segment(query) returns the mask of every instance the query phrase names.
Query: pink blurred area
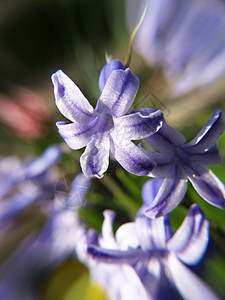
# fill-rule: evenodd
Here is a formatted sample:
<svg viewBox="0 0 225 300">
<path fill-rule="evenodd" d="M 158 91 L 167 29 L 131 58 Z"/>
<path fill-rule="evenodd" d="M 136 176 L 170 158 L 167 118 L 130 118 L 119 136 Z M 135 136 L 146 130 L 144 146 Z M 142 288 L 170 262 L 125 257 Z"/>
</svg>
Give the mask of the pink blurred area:
<svg viewBox="0 0 225 300">
<path fill-rule="evenodd" d="M 38 138 L 46 129 L 47 124 L 50 117 L 47 106 L 44 100 L 41 96 L 34 92 L 26 88 L 19 87 L 10 94 L 11 95 L 0 94 L 0 122 L 10 129 L 13 134 L 22 139 L 33 138 Z"/>
</svg>

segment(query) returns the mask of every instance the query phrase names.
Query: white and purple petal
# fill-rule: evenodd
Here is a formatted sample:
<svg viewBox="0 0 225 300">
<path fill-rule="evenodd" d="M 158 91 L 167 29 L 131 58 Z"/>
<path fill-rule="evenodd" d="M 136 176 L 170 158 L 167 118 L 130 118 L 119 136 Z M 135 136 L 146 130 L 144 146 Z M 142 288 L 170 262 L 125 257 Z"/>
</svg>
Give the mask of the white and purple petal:
<svg viewBox="0 0 225 300">
<path fill-rule="evenodd" d="M 113 118 L 115 135 L 118 139 L 139 140 L 145 138 L 153 134 L 159 130 L 162 126 L 163 117 L 163 113 L 159 110 L 158 111 L 151 113 L 150 112 L 147 116 L 146 114 L 142 114 L 141 111 L 127 115 L 117 118 Z"/>
<path fill-rule="evenodd" d="M 117 141 L 116 137 L 112 136 L 112 142 L 113 146 L 111 149 L 112 156 L 117 160 L 124 169 L 131 173 L 136 175 L 143 176 L 148 175 L 149 173 L 153 168 L 156 164 L 154 161 L 147 157 L 141 149 L 132 142 L 127 140 L 119 141 Z"/>
<path fill-rule="evenodd" d="M 172 168 L 170 173 L 167 178 L 165 178 L 159 190 L 159 191 L 154 200 L 150 205 L 145 211 L 145 215 L 151 218 L 154 218 L 159 217 L 165 215 L 174 209 L 182 200 L 186 192 L 188 183 L 185 175 L 183 171 L 177 166 L 175 164 L 173 168 Z"/>
<path fill-rule="evenodd" d="M 208 245 L 209 237 L 209 223 L 205 216 L 197 204 L 193 204 L 190 209 L 188 214 L 181 225 L 171 238 L 167 244 L 167 250 L 174 251 L 179 258 L 185 263 L 189 265 L 194 265 L 198 263 L 201 259 L 205 253 L 206 249 Z"/>
<path fill-rule="evenodd" d="M 143 253 L 141 249 L 140 248 L 136 249 L 131 249 L 123 251 L 124 250 L 110 249 L 106 249 L 98 247 L 94 245 L 91 245 L 87 247 L 87 253 L 93 258 L 99 262 L 102 262 L 112 264 L 132 264 L 136 262 L 140 257 Z"/>
<path fill-rule="evenodd" d="M 56 123 L 59 133 L 65 141 L 70 148 L 76 150 L 82 148 L 88 144 L 95 133 L 95 129 L 97 118 L 94 121 L 88 124 L 81 124 L 81 125 L 77 123 L 67 123 L 63 121 L 60 121 Z"/>
<path fill-rule="evenodd" d="M 136 96 L 139 86 L 139 80 L 137 76 L 132 74 L 129 68 L 125 70 L 116 70 L 112 71 L 105 85 L 97 104 L 96 111 L 98 113 L 106 113 L 116 117 L 122 116 L 128 111 L 132 104 Z"/>
<path fill-rule="evenodd" d="M 164 122 L 161 128 L 153 135 L 145 139 L 150 145 L 158 151 L 167 153 L 170 152 L 174 152 L 176 146 L 179 146 L 184 144 L 186 140 L 184 136 L 177 130 Z"/>
<path fill-rule="evenodd" d="M 190 300 L 194 299 L 203 300 L 207 299 L 214 300 L 219 300 L 219 298 L 209 286 L 205 283 L 197 276 L 176 257 L 175 254 L 170 254 L 168 258 L 167 264 L 167 268 L 169 273 L 169 277 L 168 277 L 171 281 L 176 287 L 184 299 L 188 299 Z"/>
<path fill-rule="evenodd" d="M 145 216 L 141 216 L 141 217 L 136 218 L 136 230 L 137 234 L 141 247 L 144 252 L 148 251 L 153 251 L 153 252 L 158 249 L 162 250 L 167 248 L 166 247 L 166 237 L 165 230 L 164 217 L 161 217 L 153 220 Z"/>
<path fill-rule="evenodd" d="M 203 128 L 191 142 L 183 146 L 183 148 L 187 151 L 191 153 L 203 153 L 207 151 L 216 144 L 217 141 L 223 133 L 225 129 L 225 122 L 223 116 L 223 112 L 221 112 L 222 111 L 218 109 L 213 114 L 213 115 Z"/>
<path fill-rule="evenodd" d="M 220 208 L 224 208 L 225 204 L 225 187 L 223 183 L 217 178 L 214 173 L 205 166 L 203 164 L 196 162 L 195 162 L 190 165 L 186 165 L 185 167 L 185 171 L 188 177 L 196 191 L 200 194 L 199 195 L 212 205 Z"/>
<path fill-rule="evenodd" d="M 99 132 L 92 136 L 92 140 L 88 143 L 84 152 L 81 156 L 80 158 L 80 162 L 82 170 L 85 176 L 89 177 L 94 176 L 98 178 L 102 178 L 105 171 L 107 170 L 109 162 L 109 157 L 110 143 L 109 134 L 108 130 L 103 132 Z"/>
<path fill-rule="evenodd" d="M 55 96 L 56 104 L 59 110 L 65 117 L 73 122 L 78 122 L 76 123 L 84 124 L 91 121 L 93 117 L 92 115 L 93 111 L 93 108 L 73 81 L 65 74 L 60 69 L 53 74 L 51 78 L 54 86 L 54 92 Z"/>
</svg>

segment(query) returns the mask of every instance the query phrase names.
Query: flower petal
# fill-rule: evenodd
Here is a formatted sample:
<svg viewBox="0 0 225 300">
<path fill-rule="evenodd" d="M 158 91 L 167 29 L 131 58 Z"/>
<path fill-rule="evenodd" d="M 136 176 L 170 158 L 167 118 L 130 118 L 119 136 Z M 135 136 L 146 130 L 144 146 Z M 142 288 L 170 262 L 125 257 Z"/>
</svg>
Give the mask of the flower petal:
<svg viewBox="0 0 225 300">
<path fill-rule="evenodd" d="M 87 145 L 90 140 L 95 133 L 95 127 L 94 127 L 96 122 L 95 121 L 88 124 L 80 125 L 76 123 L 69 123 L 69 124 L 65 122 L 57 122 L 56 125 L 59 131 L 59 133 L 71 149 L 77 150 Z"/>
<path fill-rule="evenodd" d="M 185 218 L 182 224 L 169 241 L 167 246 L 170 251 L 174 251 L 179 258 L 185 263 L 189 265 L 194 265 L 198 263 L 203 256 L 205 252 L 208 245 L 209 237 L 209 223 L 202 211 L 200 210 L 199 205 L 193 204 L 190 209 L 188 214 Z"/>
<path fill-rule="evenodd" d="M 179 167 L 175 166 L 174 166 L 167 178 L 165 178 L 161 187 L 157 195 L 154 200 L 149 207 L 145 210 L 145 215 L 151 218 L 154 218 L 162 216 L 168 213 L 174 209 L 182 200 L 186 192 L 188 183 L 184 173 L 183 172 Z"/>
<path fill-rule="evenodd" d="M 92 246 L 88 246 L 87 249 L 88 254 L 93 258 L 99 261 L 99 262 L 103 262 L 113 264 L 131 264 L 136 262 L 139 258 L 141 254 L 143 254 L 142 250 L 140 248 L 127 250 L 126 251 L 113 249 L 104 249 L 94 245 Z"/>
<path fill-rule="evenodd" d="M 192 154 L 191 160 L 195 161 L 194 160 L 206 165 L 213 165 L 220 164 L 222 161 L 219 153 L 217 147 L 217 145 L 214 146 L 204 153 L 196 154 Z"/>
<path fill-rule="evenodd" d="M 25 173 L 26 179 L 34 178 L 38 176 L 40 176 L 45 172 L 52 166 L 58 162 L 61 156 L 61 149 L 59 145 L 50 145 L 39 158 L 35 159 L 28 164 L 25 169 Z"/>
<path fill-rule="evenodd" d="M 54 92 L 57 106 L 60 112 L 68 119 L 74 122 L 82 123 L 84 124 L 88 121 L 89 123 L 92 119 L 93 108 L 88 101 L 84 96 L 80 90 L 70 78 L 60 70 L 59 70 L 53 74 L 51 78 L 54 86 Z"/>
<path fill-rule="evenodd" d="M 176 286 L 183 298 L 184 299 L 194 299 L 203 300 L 207 299 L 214 300 L 219 300 L 219 297 L 212 291 L 210 287 L 206 284 L 197 276 L 189 269 L 176 258 L 175 255 L 170 254 L 168 258 L 168 266 L 167 264 L 169 271 L 171 280 Z"/>
<path fill-rule="evenodd" d="M 167 153 L 170 152 L 174 152 L 176 146 L 178 146 L 184 144 L 186 140 L 184 136 L 177 130 L 164 122 L 161 128 L 153 135 L 145 139 L 150 145 L 158 151 Z"/>
<path fill-rule="evenodd" d="M 116 239 L 118 243 L 120 249 L 125 250 L 132 248 L 134 249 L 139 247 L 140 245 L 136 233 L 136 226 L 135 222 L 131 222 L 123 224 L 119 227 L 116 233 Z"/>
<path fill-rule="evenodd" d="M 83 154 L 81 155 L 80 160 L 82 170 L 86 177 L 95 176 L 98 178 L 102 178 L 105 171 L 107 170 L 109 162 L 109 154 L 110 144 L 109 135 L 108 131 L 105 131 L 96 133 L 94 134 L 90 142 L 88 143 L 86 148 Z"/>
<path fill-rule="evenodd" d="M 149 136 L 153 134 L 159 130 L 162 126 L 163 117 L 163 113 L 159 110 L 158 111 L 151 113 L 147 115 L 142 114 L 141 112 L 142 111 L 127 115 L 117 118 L 113 118 L 114 124 L 115 135 L 116 135 L 118 139 L 139 140 Z"/>
<path fill-rule="evenodd" d="M 136 230 L 138 238 L 140 242 L 141 247 L 143 251 L 150 251 L 152 250 L 153 252 L 158 249 L 162 250 L 167 248 L 166 247 L 166 238 L 164 222 L 164 217 L 157 218 L 153 220 L 145 216 L 141 216 L 143 217 L 138 217 L 135 222 L 136 222 Z"/>
<path fill-rule="evenodd" d="M 215 111 L 213 115 L 203 128 L 193 140 L 189 143 L 183 146 L 184 147 L 186 151 L 193 153 L 203 153 L 215 145 L 217 141 L 223 133 L 225 129 L 225 122 L 223 118 L 223 113 L 219 109 Z"/>
<path fill-rule="evenodd" d="M 203 164 L 196 162 L 195 162 L 189 166 L 185 166 L 185 171 L 187 175 L 193 186 L 199 194 L 202 197 L 208 202 L 214 206 L 221 208 L 224 208 L 225 202 L 225 188 L 223 183 L 216 177 L 214 173 L 205 166 Z"/>
<path fill-rule="evenodd" d="M 124 169 L 133 174 L 141 176 L 147 175 L 153 168 L 156 165 L 155 162 L 146 156 L 141 149 L 132 142 L 127 140 L 123 141 L 118 141 L 114 137 L 113 140 L 114 147 L 112 150 L 112 154 L 114 157 L 121 165 Z"/>
<path fill-rule="evenodd" d="M 107 81 L 109 76 L 113 70 L 122 69 L 124 69 L 125 68 L 121 62 L 117 59 L 114 59 L 105 64 L 100 73 L 99 78 L 99 88 L 102 93 L 102 91 Z"/>
<path fill-rule="evenodd" d="M 125 70 L 116 70 L 112 71 L 107 81 L 100 97 L 97 104 L 96 111 L 103 113 L 107 113 L 116 117 L 122 116 L 128 111 L 134 100 L 139 87 L 139 80 L 137 76 L 132 74 L 129 68 Z"/>
</svg>

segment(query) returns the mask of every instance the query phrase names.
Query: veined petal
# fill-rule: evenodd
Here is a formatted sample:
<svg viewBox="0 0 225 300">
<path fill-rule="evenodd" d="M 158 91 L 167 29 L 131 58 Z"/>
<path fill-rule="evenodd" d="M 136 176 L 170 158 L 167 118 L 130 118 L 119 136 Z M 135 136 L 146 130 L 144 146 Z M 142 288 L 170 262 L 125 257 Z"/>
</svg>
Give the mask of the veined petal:
<svg viewBox="0 0 225 300">
<path fill-rule="evenodd" d="M 86 148 L 83 154 L 81 155 L 80 160 L 82 170 L 84 174 L 88 177 L 92 176 L 96 176 L 98 178 L 102 178 L 105 171 L 107 170 L 109 162 L 109 151 L 110 147 L 109 132 L 107 131 L 103 131 L 105 132 L 99 132 L 94 134 L 90 142 L 88 143 Z"/>
<path fill-rule="evenodd" d="M 58 129 L 59 133 L 71 149 L 77 150 L 87 145 L 90 141 L 92 137 L 95 133 L 95 123 L 97 122 L 92 122 L 89 124 L 84 124 L 80 125 L 77 123 L 69 123 L 69 124 L 65 122 L 57 122 L 56 125 Z"/>
<path fill-rule="evenodd" d="M 170 152 L 174 152 L 176 146 L 178 146 L 184 144 L 186 140 L 185 138 L 179 131 L 164 122 L 161 128 L 153 135 L 145 139 L 150 145 L 158 151 L 167 153 Z"/>
<path fill-rule="evenodd" d="M 182 224 L 169 241 L 167 246 L 170 251 L 174 251 L 179 258 L 185 263 L 189 265 L 194 265 L 198 263 L 203 256 L 205 252 L 208 245 L 209 237 L 209 223 L 202 211 L 200 210 L 199 205 L 193 204 L 190 209 L 188 214 L 185 218 Z"/>
<path fill-rule="evenodd" d="M 136 146 L 133 142 L 126 140 L 117 142 L 116 137 L 115 139 L 113 138 L 114 149 L 112 149 L 112 154 L 114 157 L 121 165 L 124 169 L 133 174 L 141 176 L 147 175 L 153 168 L 156 165 L 154 161 L 147 157 L 140 148 Z"/>
<path fill-rule="evenodd" d="M 122 69 L 124 69 L 125 68 L 121 62 L 117 59 L 114 59 L 105 64 L 100 73 L 99 78 L 99 88 L 102 93 L 102 91 L 107 81 L 109 76 L 113 70 Z"/>
<path fill-rule="evenodd" d="M 162 216 L 168 213 L 174 209 L 182 200 L 186 192 L 188 183 L 185 175 L 182 170 L 178 167 L 174 166 L 167 178 L 164 179 L 162 186 L 161 186 L 157 195 L 154 200 L 149 207 L 145 210 L 145 215 L 151 218 L 154 218 Z"/>
<path fill-rule="evenodd" d="M 184 299 L 190 300 L 194 299 L 203 300 L 207 299 L 214 300 L 219 300 L 219 297 L 213 292 L 211 288 L 204 283 L 204 282 L 182 263 L 172 254 L 170 254 L 168 258 L 168 266 L 167 264 L 169 271 L 171 280 L 175 285 Z"/>
<path fill-rule="evenodd" d="M 220 110 L 216 110 L 213 115 L 203 128 L 193 140 L 189 143 L 183 146 L 184 147 L 186 151 L 193 153 L 203 153 L 215 145 L 220 136 L 222 135 L 225 129 L 225 122 L 223 118 L 223 114 Z"/>
<path fill-rule="evenodd" d="M 223 183 L 216 177 L 214 173 L 201 163 L 196 162 L 189 167 L 186 166 L 185 171 L 187 175 L 193 186 L 199 194 L 202 197 L 208 202 L 214 206 L 221 208 L 224 208 L 225 204 L 225 188 Z"/>
<path fill-rule="evenodd" d="M 138 217 L 135 222 L 136 222 L 136 227 L 137 235 L 138 237 L 143 251 L 154 251 L 158 249 L 162 250 L 167 248 L 166 247 L 166 239 L 164 221 L 164 217 L 156 218 L 158 219 L 153 220 L 145 216 L 141 216 L 143 217 Z"/>
<path fill-rule="evenodd" d="M 148 114 L 150 115 L 145 115 L 140 112 L 138 112 L 120 117 L 118 118 L 113 118 L 115 135 L 118 139 L 139 140 L 145 138 L 153 134 L 159 130 L 162 126 L 163 117 L 163 113 L 159 110 L 158 111 Z"/>
<path fill-rule="evenodd" d="M 92 246 L 88 246 L 87 251 L 90 256 L 100 262 L 103 262 L 113 264 L 131 264 L 136 262 L 139 258 L 141 254 L 143 254 L 142 250 L 140 248 L 127 250 L 126 251 L 113 249 L 104 249 L 94 245 Z"/>
<path fill-rule="evenodd" d="M 54 86 L 54 92 L 55 96 L 56 104 L 60 112 L 68 119 L 74 122 L 81 123 L 85 124 L 88 120 L 89 123 L 92 119 L 93 108 L 73 81 L 65 74 L 60 70 L 59 70 L 53 74 L 51 78 Z"/>
<path fill-rule="evenodd" d="M 216 145 L 214 147 L 210 148 L 207 152 L 198 154 L 192 154 L 191 159 L 193 161 L 197 161 L 203 164 L 208 165 L 213 165 L 220 164 L 222 161 Z M 186 152 L 186 149 L 185 150 Z"/>
<path fill-rule="evenodd" d="M 137 76 L 132 74 L 129 68 L 125 70 L 116 70 L 112 71 L 105 85 L 97 104 L 96 111 L 103 113 L 107 113 L 113 116 L 118 117 L 122 116 L 128 111 L 134 100 L 136 96 L 139 86 L 139 80 Z"/>
</svg>

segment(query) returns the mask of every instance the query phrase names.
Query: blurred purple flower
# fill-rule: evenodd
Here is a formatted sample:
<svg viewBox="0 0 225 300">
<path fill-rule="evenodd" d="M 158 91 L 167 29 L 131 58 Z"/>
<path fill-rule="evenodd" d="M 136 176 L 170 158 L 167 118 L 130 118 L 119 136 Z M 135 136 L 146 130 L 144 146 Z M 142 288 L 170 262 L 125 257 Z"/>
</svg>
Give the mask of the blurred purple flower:
<svg viewBox="0 0 225 300">
<path fill-rule="evenodd" d="M 38 201 L 47 208 L 50 203 L 49 202 L 54 199 L 56 181 L 58 180 L 55 172 L 51 168 L 59 161 L 61 154 L 61 148 L 57 145 L 50 145 L 40 157 L 29 161 L 21 162 L 19 158 L 15 157 L 9 157 L 3 158 L 0 162 L 0 199 L 1 197 L 0 205 L 0 221 L 1 227 L 5 224 L 9 224 L 11 220 L 29 206 Z"/>
<path fill-rule="evenodd" d="M 149 0 L 147 10 L 142 24 L 136 35 L 135 46 L 137 52 L 141 54 L 150 66 L 163 67 L 168 81 L 172 86 L 174 93 L 180 95 L 192 90 L 209 84 L 220 77 L 225 75 L 225 41 L 224 37 L 225 25 L 225 5 L 224 1 L 218 0 Z M 126 7 L 127 22 L 130 30 L 133 30 L 138 21 L 146 3 L 146 0 L 135 1 L 128 0 Z"/>
<path fill-rule="evenodd" d="M 66 259 L 71 256 L 78 257 L 82 262 L 85 251 L 86 244 L 95 242 L 97 234 L 93 231 L 88 231 L 81 222 L 76 211 L 61 205 L 60 208 L 55 202 L 55 207 L 48 212 L 47 220 L 38 234 L 36 231 L 31 232 L 5 261 L 0 265 L 0 299 L 14 300 L 17 299 L 24 299 L 29 300 L 40 299 L 39 294 L 44 280 L 48 274 Z M 82 195 L 83 198 L 88 190 L 87 183 L 83 181 L 79 174 L 74 180 L 72 186 L 70 193 L 62 195 L 60 197 L 70 198 L 72 194 L 82 196 L 75 190 L 83 188 Z M 68 203 L 69 200 L 64 199 L 63 203 Z"/>
<path fill-rule="evenodd" d="M 157 152 L 152 152 L 142 149 L 150 158 L 156 161 L 157 165 L 151 172 L 149 176 L 164 178 L 162 184 L 158 188 L 153 201 L 151 200 L 145 212 L 149 217 L 154 218 L 164 215 L 173 210 L 182 200 L 186 192 L 189 179 L 193 186 L 202 198 L 212 205 L 220 208 L 224 208 L 225 202 L 225 189 L 224 185 L 206 166 L 220 163 L 220 157 L 217 148 L 216 143 L 225 130 L 225 122 L 223 118 L 223 114 L 220 110 L 216 110 L 210 119 L 203 128 L 191 142 L 185 144 L 186 139 L 180 132 L 163 122 L 162 128 L 155 134 L 145 139 Z M 148 202 L 147 197 L 151 199 L 152 187 L 151 182 L 147 182 L 143 188 L 143 198 L 146 203 Z"/>
<path fill-rule="evenodd" d="M 80 159 L 81 165 L 83 172 L 86 176 L 94 176 L 101 178 L 108 167 L 110 154 L 127 170 L 132 173 L 139 175 L 146 175 L 156 164 L 144 154 L 131 140 L 138 140 L 154 133 L 162 126 L 162 112 L 158 111 L 148 114 L 143 115 L 139 112 L 129 115 L 125 115 L 131 106 L 135 98 L 139 85 L 139 80 L 137 76 L 132 74 L 129 68 L 124 70 L 122 64 L 117 60 L 113 60 L 104 66 L 100 74 L 99 83 L 101 94 L 95 109 L 90 104 L 75 84 L 60 70 L 52 75 L 56 104 L 61 113 L 73 123 L 59 122 L 56 123 L 60 134 L 71 148 L 76 150 L 87 146 Z"/>
<path fill-rule="evenodd" d="M 186 299 L 218 299 L 212 290 L 199 278 L 189 269 L 185 265 L 195 265 L 200 261 L 204 254 L 208 244 L 209 236 L 209 223 L 203 213 L 197 205 L 192 205 L 188 214 L 181 225 L 173 235 L 172 233 L 168 216 L 155 219 L 150 219 L 142 214 L 139 214 L 134 222 L 127 223 L 118 228 L 114 239 L 112 226 L 114 215 L 110 212 L 105 212 L 106 216 L 103 226 L 103 241 L 99 240 L 99 247 L 95 245 L 88 247 L 88 253 L 96 263 L 97 275 L 102 272 L 102 277 L 105 278 L 105 283 L 109 292 L 115 292 L 121 296 L 113 299 L 130 299 L 127 295 L 134 291 L 142 290 L 144 297 L 139 299 L 158 299 L 162 288 L 162 281 L 165 275 L 172 286 L 174 285 L 181 295 Z M 124 283 L 122 271 L 128 265 L 137 277 L 129 289 Z M 112 285 L 110 280 L 114 275 L 114 283 L 118 277 L 117 285 Z M 138 292 L 130 297 L 133 299 L 138 299 Z M 104 268 L 97 269 L 102 265 L 109 266 Z M 167 291 L 167 299 L 171 297 L 168 291 Z M 109 269 L 114 266 L 113 274 Z"/>
</svg>

